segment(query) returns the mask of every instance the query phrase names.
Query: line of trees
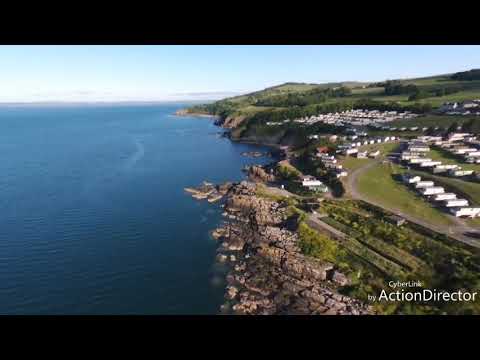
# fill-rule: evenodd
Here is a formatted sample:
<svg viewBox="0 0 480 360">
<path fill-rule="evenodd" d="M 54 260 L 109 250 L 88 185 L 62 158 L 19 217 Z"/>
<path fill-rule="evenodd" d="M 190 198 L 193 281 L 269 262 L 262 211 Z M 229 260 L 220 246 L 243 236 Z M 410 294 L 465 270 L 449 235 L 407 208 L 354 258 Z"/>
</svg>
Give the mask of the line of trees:
<svg viewBox="0 0 480 360">
<path fill-rule="evenodd" d="M 458 72 L 452 75 L 450 78 L 454 80 L 466 81 L 479 80 L 480 80 L 480 69 L 473 69 L 468 71 L 462 72 Z"/>
<path fill-rule="evenodd" d="M 291 120 L 299 118 L 311 116 L 323 113 L 339 112 L 352 109 L 352 103 L 341 103 L 319 104 L 304 106 L 297 106 L 281 109 L 274 109 L 262 111 L 255 114 L 250 118 L 250 121 L 256 123 L 276 122 L 289 119 Z"/>
<path fill-rule="evenodd" d="M 455 93 L 461 91 L 461 88 L 455 87 L 443 87 L 441 88 L 440 88 L 429 91 L 417 88 L 414 93 L 409 96 L 408 101 L 414 101 L 432 97 L 438 97 L 447 95 Z"/>
<path fill-rule="evenodd" d="M 432 97 L 438 97 L 447 95 L 452 94 L 458 92 L 462 90 L 462 86 L 430 87 L 427 88 L 423 87 L 419 87 L 414 84 L 403 84 L 397 80 L 391 80 L 384 83 L 383 84 L 385 95 L 391 96 L 396 95 L 409 95 L 408 101 L 414 101 Z"/>
<path fill-rule="evenodd" d="M 476 134 L 480 133 L 480 119 L 475 119 L 473 118 L 468 121 L 462 124 L 462 131 Z"/>
<path fill-rule="evenodd" d="M 385 95 L 397 95 L 410 94 L 415 92 L 419 90 L 418 89 L 416 85 L 412 84 L 402 84 L 400 81 L 396 80 L 393 80 L 385 82 L 384 87 Z"/>
<path fill-rule="evenodd" d="M 300 93 L 293 93 L 271 96 L 272 97 L 258 99 L 255 104 L 257 106 L 282 107 L 303 106 L 325 102 L 328 98 L 335 98 L 349 96 L 352 92 L 350 88 L 346 87 L 341 87 L 337 88 L 318 88 Z"/>
<path fill-rule="evenodd" d="M 423 114 L 432 111 L 432 105 L 428 103 L 416 103 L 409 105 L 402 105 L 398 103 L 394 102 L 386 102 L 378 101 L 370 99 L 362 99 L 354 104 L 353 108 L 358 109 L 374 110 L 387 111 L 410 111 L 419 114 Z"/>
</svg>

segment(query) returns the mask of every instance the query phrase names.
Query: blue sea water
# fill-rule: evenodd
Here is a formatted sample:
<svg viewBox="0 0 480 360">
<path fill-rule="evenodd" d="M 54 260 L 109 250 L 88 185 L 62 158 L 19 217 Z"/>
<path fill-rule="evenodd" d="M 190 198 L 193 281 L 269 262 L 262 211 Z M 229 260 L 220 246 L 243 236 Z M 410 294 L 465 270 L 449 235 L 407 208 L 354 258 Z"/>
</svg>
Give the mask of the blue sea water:
<svg viewBox="0 0 480 360">
<path fill-rule="evenodd" d="M 259 148 L 252 145 L 237 144 L 218 136 L 219 128 L 215 127 L 211 119 L 173 116 L 174 112 L 186 104 L 72 106 L 0 106 L 0 314 L 216 314 L 223 300 L 223 284 L 214 280 L 219 276 L 215 269 L 216 243 L 208 234 L 222 219 L 220 206 L 194 200 L 183 191 L 184 187 L 195 186 L 205 180 L 216 182 L 243 179 L 241 169 L 245 164 L 269 162 L 267 158 L 255 159 L 243 157 L 239 153 Z"/>
</svg>

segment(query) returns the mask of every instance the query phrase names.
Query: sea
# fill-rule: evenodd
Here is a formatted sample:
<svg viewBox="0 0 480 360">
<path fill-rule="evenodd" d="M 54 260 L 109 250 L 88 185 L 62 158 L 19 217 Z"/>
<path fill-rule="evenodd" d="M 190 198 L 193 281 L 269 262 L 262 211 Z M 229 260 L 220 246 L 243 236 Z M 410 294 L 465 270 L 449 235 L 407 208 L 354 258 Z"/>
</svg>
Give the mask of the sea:
<svg viewBox="0 0 480 360">
<path fill-rule="evenodd" d="M 245 177 L 241 170 L 245 165 L 269 163 L 270 157 L 251 158 L 240 155 L 246 151 L 269 151 L 264 147 L 235 143 L 221 136 L 222 129 L 215 126 L 211 118 L 176 116 L 174 112 L 189 105 L 184 103 L 165 103 L 161 104 L 17 105 L 0 105 L 0 314 L 160 314 L 164 315 L 217 314 L 224 299 L 224 270 L 215 260 L 218 245 L 209 233 L 222 222 L 220 205 L 192 199 L 183 188 L 200 185 L 202 181 L 215 182 L 242 181 Z"/>
</svg>

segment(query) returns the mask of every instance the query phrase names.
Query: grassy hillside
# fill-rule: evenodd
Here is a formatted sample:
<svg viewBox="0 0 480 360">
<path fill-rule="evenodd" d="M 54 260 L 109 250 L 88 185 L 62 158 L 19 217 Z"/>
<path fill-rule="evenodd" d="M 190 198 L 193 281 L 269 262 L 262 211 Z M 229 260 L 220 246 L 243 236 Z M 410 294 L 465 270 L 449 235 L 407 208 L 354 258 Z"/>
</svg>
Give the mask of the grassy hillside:
<svg viewBox="0 0 480 360">
<path fill-rule="evenodd" d="M 453 122 L 449 116 L 434 116 L 433 111 L 445 102 L 480 99 L 480 79 L 477 71 L 466 72 L 411 79 L 388 80 L 375 83 L 347 82 L 317 84 L 289 82 L 247 94 L 224 99 L 210 104 L 200 105 L 188 109 L 189 112 L 214 114 L 220 116 L 221 120 L 232 119 L 239 121 L 228 121 L 223 124 L 236 130 L 232 132 L 233 137 L 260 140 L 265 133 L 269 139 L 277 140 L 283 138 L 287 130 L 291 132 L 291 127 L 277 126 L 267 128 L 266 123 L 331 112 L 336 112 L 356 108 L 387 110 L 407 110 L 426 115 L 417 122 L 424 126 L 439 126 L 446 129 Z M 459 125 L 465 121 L 457 118 Z"/>
<path fill-rule="evenodd" d="M 433 207 L 408 188 L 398 180 L 399 175 L 404 170 L 395 165 L 391 165 L 377 164 L 359 177 L 358 182 L 358 191 L 369 199 L 381 204 L 386 208 L 409 214 L 432 224 L 450 224 L 451 220 L 447 217 L 439 210 Z"/>
<path fill-rule="evenodd" d="M 319 212 L 328 215 L 321 220 L 348 235 L 341 243 L 324 236 L 319 238 L 311 231 L 300 229 L 299 236 L 302 245 L 306 243 L 301 249 L 308 255 L 320 258 L 327 258 L 334 263 L 349 277 L 351 284 L 341 289 L 342 293 L 367 301 L 370 294 L 378 293 L 384 288 L 387 293 L 393 291 L 387 287 L 390 280 L 399 281 L 421 279 L 426 289 L 458 289 L 463 288 L 478 291 L 479 283 L 478 268 L 479 250 L 447 238 L 445 235 L 435 234 L 417 225 L 408 222 L 400 227 L 390 224 L 387 217 L 389 213 L 361 201 L 338 201 L 326 200 L 321 203 Z M 372 304 L 376 310 L 383 314 L 478 314 L 480 310 L 480 302 L 439 302 L 421 303 L 380 301 Z"/>
</svg>

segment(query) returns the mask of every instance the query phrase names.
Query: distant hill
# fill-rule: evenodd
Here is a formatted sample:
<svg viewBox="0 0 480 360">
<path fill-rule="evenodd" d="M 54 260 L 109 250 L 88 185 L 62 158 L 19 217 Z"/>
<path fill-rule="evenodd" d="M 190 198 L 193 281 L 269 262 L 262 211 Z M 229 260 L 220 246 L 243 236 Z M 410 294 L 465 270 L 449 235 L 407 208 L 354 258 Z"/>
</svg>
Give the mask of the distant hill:
<svg viewBox="0 0 480 360">
<path fill-rule="evenodd" d="M 254 100 L 251 98 L 258 99 L 263 99 L 268 98 L 272 96 L 290 94 L 301 93 L 312 90 L 316 89 L 335 88 L 344 86 L 352 88 L 357 87 L 365 86 L 370 83 L 352 82 L 322 83 L 324 84 L 306 83 L 288 82 L 282 84 L 266 88 L 265 89 L 246 94 L 228 98 L 221 100 L 221 101 L 244 102 L 249 100 L 247 99 Z"/>
<path fill-rule="evenodd" d="M 480 98 L 480 70 L 474 69 L 469 71 L 431 76 L 419 78 L 386 80 L 382 82 L 357 82 L 353 81 L 321 84 L 289 82 L 250 93 L 223 99 L 210 104 L 206 104 L 192 107 L 186 112 L 217 115 L 221 118 L 225 127 L 236 128 L 250 122 L 262 123 L 303 116 L 307 116 L 324 112 L 339 111 L 357 107 L 399 110 L 408 110 L 420 113 L 428 113 L 441 105 L 445 102 L 470 100 Z"/>
<path fill-rule="evenodd" d="M 451 79 L 455 80 L 466 81 L 480 80 L 480 69 L 472 69 L 472 70 L 461 72 L 456 73 L 451 76 Z"/>
</svg>

